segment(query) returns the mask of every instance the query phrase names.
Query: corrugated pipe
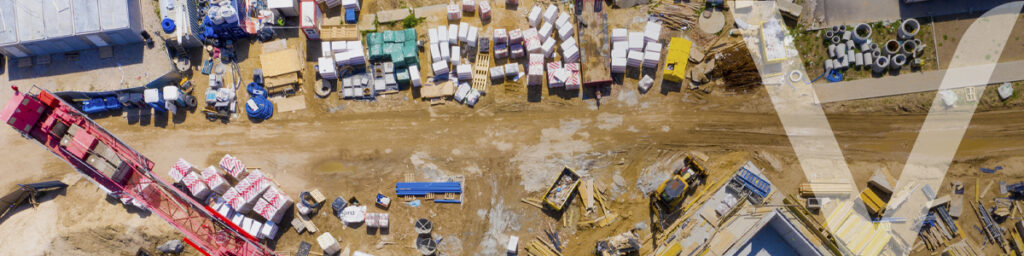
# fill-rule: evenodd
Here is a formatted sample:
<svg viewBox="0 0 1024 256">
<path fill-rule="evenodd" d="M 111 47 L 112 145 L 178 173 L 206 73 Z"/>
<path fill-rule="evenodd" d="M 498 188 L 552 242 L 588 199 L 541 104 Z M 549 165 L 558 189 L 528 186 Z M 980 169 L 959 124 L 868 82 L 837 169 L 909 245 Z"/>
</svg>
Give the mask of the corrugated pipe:
<svg viewBox="0 0 1024 256">
<path fill-rule="evenodd" d="M 914 38 L 920 29 L 920 23 L 915 19 L 911 18 L 905 20 L 902 22 L 898 31 L 898 35 L 901 40 L 909 40 Z"/>
<path fill-rule="evenodd" d="M 853 40 L 858 44 L 862 44 L 868 40 L 869 40 L 872 34 L 872 29 L 867 23 L 862 23 L 855 26 L 853 30 Z"/>
<path fill-rule="evenodd" d="M 890 63 L 888 57 L 884 56 L 878 56 L 874 61 L 874 63 L 873 72 L 878 73 L 883 73 L 888 67 Z"/>
<path fill-rule="evenodd" d="M 901 49 L 900 43 L 898 41 L 894 40 L 889 40 L 885 45 L 885 47 L 883 53 L 886 55 L 892 55 L 900 53 Z"/>
</svg>

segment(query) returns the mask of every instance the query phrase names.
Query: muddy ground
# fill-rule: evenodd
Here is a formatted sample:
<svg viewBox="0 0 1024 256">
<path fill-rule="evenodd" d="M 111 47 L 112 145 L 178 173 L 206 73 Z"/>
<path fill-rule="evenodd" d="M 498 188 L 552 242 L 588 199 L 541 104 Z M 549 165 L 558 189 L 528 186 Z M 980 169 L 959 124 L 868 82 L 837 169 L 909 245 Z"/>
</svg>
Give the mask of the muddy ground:
<svg viewBox="0 0 1024 256">
<path fill-rule="evenodd" d="M 179 157 L 200 166 L 213 165 L 227 152 L 273 176 L 286 192 L 296 198 L 300 191 L 317 188 L 330 198 L 345 196 L 368 202 L 378 192 L 394 196 L 394 182 L 407 180 L 430 181 L 459 177 L 466 179 L 465 203 L 459 205 L 424 202 L 417 208 L 397 199 L 388 211 L 392 228 L 384 234 L 361 227 L 345 227 L 325 209 L 313 219 L 320 229 L 339 237 L 343 246 L 377 255 L 413 255 L 412 220 L 425 217 L 434 221 L 442 252 L 447 255 L 499 255 L 510 234 L 526 240 L 543 235 L 542 228 L 557 226 L 569 255 L 591 255 L 595 240 L 623 232 L 649 220 L 645 191 L 665 178 L 665 165 L 684 152 L 703 152 L 711 157 L 709 168 L 714 172 L 731 172 L 748 160 L 755 161 L 783 193 L 792 194 L 805 179 L 764 89 L 733 92 L 717 89 L 709 95 L 687 90 L 638 93 L 634 81 L 628 80 L 598 104 L 595 100 L 544 94 L 539 102 L 529 102 L 529 91 L 513 82 L 492 86 L 475 109 L 452 103 L 431 107 L 408 90 L 370 102 L 313 98 L 309 82 L 297 97 L 305 97 L 308 108 L 292 113 L 278 113 L 271 119 L 256 125 L 241 117 L 227 124 L 207 121 L 195 113 L 163 126 L 130 122 L 121 116 L 100 118 L 96 121 L 157 163 L 155 170 L 161 177 Z M 181 236 L 159 218 L 128 209 L 105 198 L 101 191 L 40 147 L 5 128 L 0 137 L 7 153 L 0 156 L 0 191 L 12 190 L 16 184 L 57 178 L 73 185 L 62 194 L 0 222 L 0 228 L 26 234 L 0 236 L 0 255 L 127 255 Z M 824 105 L 834 131 L 860 187 L 877 168 L 887 168 L 897 176 L 907 156 L 934 92 Z M 992 181 L 1016 182 L 1024 179 L 1024 110 L 1019 96 L 1007 104 L 982 100 L 946 179 L 963 181 L 972 192 L 977 177 L 982 186 Z M 522 197 L 538 197 L 564 166 L 572 167 L 608 191 L 612 211 L 624 217 L 607 227 L 585 230 L 561 227 L 556 218 L 520 201 Z M 119 72 L 109 68 L 88 73 L 74 73 L 55 77 L 12 81 L 18 83 L 36 83 L 53 90 L 82 90 L 84 76 L 89 85 L 102 87 L 120 78 L 98 75 Z M 284 229 L 273 247 L 281 253 L 294 252 L 300 240 L 316 244 L 314 235 Z M 1004 166 L 996 174 L 981 174 L 977 167 Z M 978 224 L 967 210 L 960 224 L 965 227 Z M 963 233 L 980 245 L 982 236 L 968 227 Z M 250 75 L 259 58 L 252 58 L 241 65 Z M 907 111 L 900 105 L 917 104 L 923 110 Z M 6 103 L 10 90 L 0 92 L 0 104 Z M 633 19 L 612 19 L 624 26 Z M 1001 195 L 992 190 L 986 199 Z M 369 212 L 386 212 L 372 206 Z M 632 13 L 643 12 L 635 8 L 624 10 Z M 289 39 L 293 46 L 302 39 Z M 996 253 L 990 245 L 985 252 Z M 186 254 L 197 255 L 190 247 Z M 990 87 L 985 97 L 994 95 Z"/>
</svg>

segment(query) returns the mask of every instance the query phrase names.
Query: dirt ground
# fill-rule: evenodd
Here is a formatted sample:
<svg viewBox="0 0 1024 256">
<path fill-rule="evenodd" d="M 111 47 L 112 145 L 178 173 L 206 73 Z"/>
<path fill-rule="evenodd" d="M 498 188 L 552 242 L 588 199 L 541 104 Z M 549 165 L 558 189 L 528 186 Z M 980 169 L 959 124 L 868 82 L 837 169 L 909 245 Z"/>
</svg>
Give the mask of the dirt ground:
<svg viewBox="0 0 1024 256">
<path fill-rule="evenodd" d="M 272 119 L 256 124 L 238 118 L 227 124 L 207 121 L 195 113 L 182 121 L 163 126 L 130 123 L 122 117 L 106 117 L 96 121 L 155 162 L 161 178 L 179 157 L 201 166 L 214 164 L 227 152 L 273 176 L 294 199 L 301 191 L 319 188 L 327 197 L 353 197 L 368 203 L 377 192 L 394 196 L 393 183 L 411 177 L 418 181 L 445 180 L 452 177 L 466 178 L 464 204 L 435 204 L 424 200 L 418 208 L 398 199 L 387 211 L 370 206 L 370 212 L 389 212 L 392 228 L 385 233 L 372 233 L 365 227 L 346 227 L 325 208 L 313 219 L 320 229 L 338 237 L 344 247 L 380 255 L 414 255 L 412 222 L 419 217 L 435 221 L 435 238 L 441 238 L 440 251 L 447 255 L 500 255 L 509 236 L 518 235 L 524 242 L 539 236 L 546 227 L 557 226 L 568 255 L 591 255 L 595 241 L 649 222 L 647 200 L 641 189 L 663 180 L 665 163 L 684 152 L 703 152 L 712 157 L 708 165 L 713 172 L 730 172 L 749 159 L 760 165 L 782 193 L 793 194 L 805 179 L 765 90 L 758 88 L 743 92 L 714 91 L 709 95 L 685 90 L 642 94 L 636 91 L 635 81 L 627 80 L 599 103 L 592 99 L 556 97 L 545 91 L 539 101 L 529 101 L 531 92 L 513 82 L 492 86 L 475 109 L 452 103 L 435 107 L 418 100 L 414 91 L 407 90 L 369 102 L 320 99 L 311 95 L 312 82 L 307 82 L 297 97 L 304 97 L 309 108 L 291 113 L 276 113 Z M 0 229 L 24 231 L 22 236 L 0 235 L 0 255 L 131 255 L 138 248 L 154 249 L 156 245 L 182 236 L 159 218 L 129 209 L 107 199 L 99 189 L 38 146 L 6 128 L 0 135 L 6 154 L 0 155 L 0 191 L 12 190 L 17 183 L 56 179 L 72 184 L 64 193 L 0 222 Z M 926 93 L 824 105 L 827 115 L 860 187 L 877 168 L 887 168 L 897 176 L 910 150 L 933 94 Z M 946 181 L 961 180 L 973 192 L 976 177 L 983 186 L 992 181 L 1016 182 L 1024 179 L 1024 128 L 1024 104 L 1019 96 L 1005 104 L 993 99 L 993 87 L 988 89 L 959 149 Z M 612 211 L 624 217 L 607 227 L 583 230 L 559 225 L 559 220 L 519 200 L 524 197 L 539 197 L 563 166 L 570 166 L 608 192 Z M 78 90 L 119 80 L 115 68 L 22 81 L 39 82 L 54 90 Z M 288 228 L 271 247 L 282 253 L 294 253 L 300 240 L 313 244 L 318 234 L 299 234 Z M 611 27 L 631 26 L 632 18 L 613 18 L 644 12 L 640 8 L 611 9 Z M 495 25 L 513 21 L 523 23 L 528 4 L 521 5 L 516 13 L 495 12 Z M 243 76 L 249 76 L 259 59 L 253 56 L 242 63 Z M 965 211 L 960 226 L 978 225 L 971 212 Z M 984 237 L 968 227 L 963 233 L 979 245 Z M 981 174 L 977 167 L 1004 166 L 996 174 Z M 437 26 L 441 21 L 429 19 L 417 30 L 422 36 L 430 25 Z M 5 104 L 11 92 L 1 89 L 0 104 Z M 292 37 L 289 45 L 302 45 L 302 39 Z M 984 250 L 993 255 L 997 250 L 990 245 Z M 72 83 L 89 76 L 88 83 Z M 1000 195 L 992 190 L 986 200 Z M 305 77 L 313 73 L 308 62 Z M 186 255 L 199 255 L 189 247 Z M 249 48 L 258 52 L 259 44 Z M 949 193 L 945 186 L 939 194 Z"/>
</svg>

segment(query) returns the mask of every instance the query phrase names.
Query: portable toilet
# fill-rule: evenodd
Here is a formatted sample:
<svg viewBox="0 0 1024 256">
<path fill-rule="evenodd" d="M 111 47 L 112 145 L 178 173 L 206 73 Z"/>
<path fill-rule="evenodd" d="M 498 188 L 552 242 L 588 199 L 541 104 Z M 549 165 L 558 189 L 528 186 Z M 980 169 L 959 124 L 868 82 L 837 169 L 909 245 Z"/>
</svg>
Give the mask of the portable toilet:
<svg viewBox="0 0 1024 256">
<path fill-rule="evenodd" d="M 165 103 L 162 97 L 160 89 L 151 88 L 144 90 L 143 94 L 144 102 L 156 111 L 162 112 L 166 112 Z"/>
<path fill-rule="evenodd" d="M 320 23 L 323 18 L 323 14 L 314 0 L 303 0 L 300 3 L 300 28 L 309 40 L 320 40 Z"/>
</svg>

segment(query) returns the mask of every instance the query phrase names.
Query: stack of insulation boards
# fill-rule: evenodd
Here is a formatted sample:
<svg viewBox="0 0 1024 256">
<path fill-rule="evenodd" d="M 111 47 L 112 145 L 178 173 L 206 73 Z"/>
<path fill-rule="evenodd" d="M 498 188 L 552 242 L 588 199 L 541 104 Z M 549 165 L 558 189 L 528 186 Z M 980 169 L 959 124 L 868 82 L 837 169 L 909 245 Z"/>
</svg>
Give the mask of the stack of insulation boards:
<svg viewBox="0 0 1024 256">
<path fill-rule="evenodd" d="M 543 54 L 530 54 L 530 56 L 527 68 L 527 84 L 532 86 L 541 85 L 544 74 L 544 59 Z"/>
<path fill-rule="evenodd" d="M 385 72 L 375 80 L 384 80 L 386 88 L 392 88 L 396 89 L 400 86 L 405 85 L 409 85 L 414 80 L 419 82 L 420 78 L 412 79 L 409 67 L 417 67 L 416 72 L 418 76 L 419 70 L 419 62 L 417 40 L 417 33 L 413 28 L 401 30 L 377 32 L 368 34 L 366 38 L 370 49 L 370 59 L 371 63 L 380 63 L 389 68 L 391 72 Z"/>
<path fill-rule="evenodd" d="M 330 48 L 336 65 L 340 67 L 349 66 L 365 66 L 366 60 L 364 48 L 361 41 L 335 41 L 330 43 Z M 323 56 L 327 58 L 332 56 Z M 327 46 L 325 42 L 323 46 Z"/>
</svg>

